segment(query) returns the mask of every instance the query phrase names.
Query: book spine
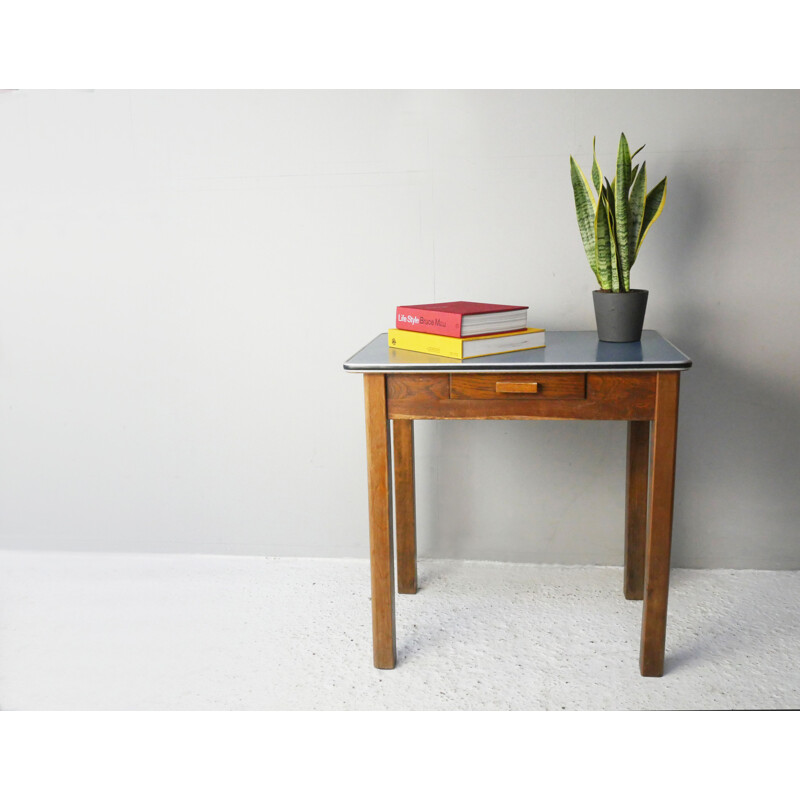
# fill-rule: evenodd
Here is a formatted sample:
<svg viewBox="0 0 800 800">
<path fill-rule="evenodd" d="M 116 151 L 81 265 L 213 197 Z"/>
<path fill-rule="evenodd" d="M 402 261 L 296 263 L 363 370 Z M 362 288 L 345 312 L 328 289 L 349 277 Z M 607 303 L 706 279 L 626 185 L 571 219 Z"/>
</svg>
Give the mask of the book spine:
<svg viewBox="0 0 800 800">
<path fill-rule="evenodd" d="M 399 329 L 394 329 L 388 331 L 388 343 L 390 347 L 452 358 L 462 358 L 463 349 L 462 340 L 451 337 L 445 337 Z"/>
<path fill-rule="evenodd" d="M 415 331 L 443 336 L 461 337 L 461 327 L 462 315 L 450 312 L 420 310 L 413 307 L 398 307 L 396 313 L 396 328 L 400 330 Z"/>
</svg>

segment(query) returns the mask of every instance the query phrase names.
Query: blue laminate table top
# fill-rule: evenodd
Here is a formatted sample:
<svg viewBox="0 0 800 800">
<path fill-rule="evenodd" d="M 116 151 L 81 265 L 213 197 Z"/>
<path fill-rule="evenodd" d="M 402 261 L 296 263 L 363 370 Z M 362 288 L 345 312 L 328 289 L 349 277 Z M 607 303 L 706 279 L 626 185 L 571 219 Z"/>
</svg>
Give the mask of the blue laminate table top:
<svg viewBox="0 0 800 800">
<path fill-rule="evenodd" d="M 466 359 L 453 359 L 389 347 L 387 332 L 380 334 L 345 362 L 343 369 L 354 372 L 423 372 L 446 372 L 541 371 L 550 370 L 567 372 L 653 370 L 685 370 L 692 366 L 691 359 L 655 331 L 645 329 L 640 342 L 626 343 L 612 343 L 599 341 L 596 331 L 554 331 L 546 330 L 546 346 L 542 348 Z"/>
</svg>

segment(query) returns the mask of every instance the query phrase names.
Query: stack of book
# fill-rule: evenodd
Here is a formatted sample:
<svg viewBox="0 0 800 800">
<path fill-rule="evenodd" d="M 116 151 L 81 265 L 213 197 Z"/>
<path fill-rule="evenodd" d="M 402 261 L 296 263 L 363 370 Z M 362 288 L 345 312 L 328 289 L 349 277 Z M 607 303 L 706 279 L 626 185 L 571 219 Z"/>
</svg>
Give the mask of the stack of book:
<svg viewBox="0 0 800 800">
<path fill-rule="evenodd" d="M 515 306 L 459 301 L 398 307 L 396 313 L 396 326 L 388 331 L 388 347 L 453 358 L 462 359 L 545 347 L 545 329 L 527 327 L 527 306 Z"/>
</svg>

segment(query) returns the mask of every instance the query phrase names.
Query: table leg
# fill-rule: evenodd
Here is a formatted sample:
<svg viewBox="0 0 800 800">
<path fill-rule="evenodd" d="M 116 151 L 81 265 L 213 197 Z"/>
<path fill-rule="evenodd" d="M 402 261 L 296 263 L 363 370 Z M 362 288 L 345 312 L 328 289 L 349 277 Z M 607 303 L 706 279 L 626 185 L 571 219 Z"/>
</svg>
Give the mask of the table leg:
<svg viewBox="0 0 800 800">
<path fill-rule="evenodd" d="M 624 595 L 629 600 L 642 600 L 644 588 L 645 545 L 647 518 L 650 421 L 630 421 L 628 425 L 625 537 Z"/>
<path fill-rule="evenodd" d="M 679 389 L 679 372 L 658 372 L 657 376 L 655 412 L 652 447 L 653 453 L 650 480 L 650 504 L 646 546 L 643 619 L 640 658 L 640 671 L 643 676 L 659 677 L 663 676 L 672 526 Z"/>
<path fill-rule="evenodd" d="M 397 560 L 397 581 L 399 593 L 412 594 L 417 592 L 415 489 L 414 462 L 414 432 L 412 420 L 395 419 L 392 423 L 393 434 L 395 512 Z"/>
<path fill-rule="evenodd" d="M 390 445 L 386 395 L 386 379 L 384 374 L 366 373 L 364 377 L 366 425 L 369 512 L 372 612 L 374 666 L 381 669 L 393 669 L 396 662 L 394 591 L 394 575 L 392 529 Z"/>
</svg>

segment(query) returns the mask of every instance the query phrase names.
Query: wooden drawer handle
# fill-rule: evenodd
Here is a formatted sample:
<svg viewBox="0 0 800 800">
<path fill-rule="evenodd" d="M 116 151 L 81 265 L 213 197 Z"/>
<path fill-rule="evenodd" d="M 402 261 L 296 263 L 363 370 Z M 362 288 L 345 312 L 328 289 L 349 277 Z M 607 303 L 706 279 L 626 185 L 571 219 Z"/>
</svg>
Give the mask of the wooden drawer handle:
<svg viewBox="0 0 800 800">
<path fill-rule="evenodd" d="M 522 383 L 518 382 L 496 382 L 496 393 L 537 393 L 539 384 L 536 382 L 526 382 Z"/>
</svg>

